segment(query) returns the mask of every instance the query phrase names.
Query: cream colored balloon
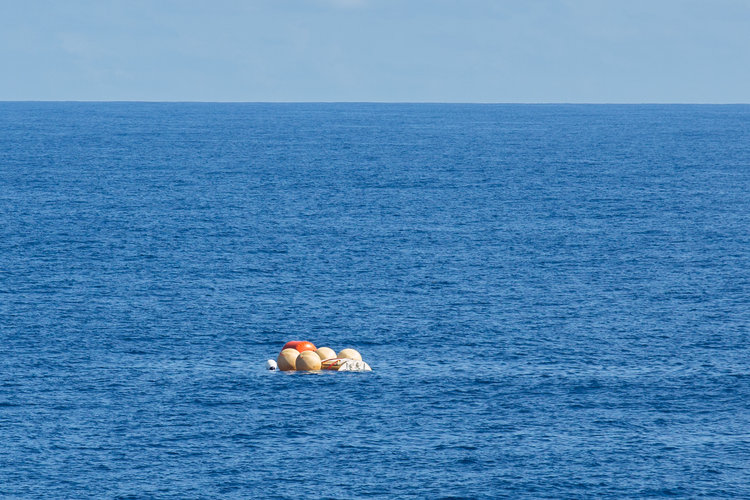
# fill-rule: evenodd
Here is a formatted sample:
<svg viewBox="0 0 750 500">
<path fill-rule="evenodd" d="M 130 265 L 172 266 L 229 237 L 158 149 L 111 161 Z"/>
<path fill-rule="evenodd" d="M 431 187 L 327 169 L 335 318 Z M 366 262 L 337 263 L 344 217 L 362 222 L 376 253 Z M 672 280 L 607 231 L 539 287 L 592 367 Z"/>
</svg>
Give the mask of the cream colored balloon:
<svg viewBox="0 0 750 500">
<path fill-rule="evenodd" d="M 296 349 L 291 348 L 287 348 L 282 350 L 277 359 L 277 363 L 278 367 L 281 371 L 295 371 L 296 361 L 300 354 Z"/>
<path fill-rule="evenodd" d="M 351 359 L 359 361 L 362 361 L 362 358 L 359 352 L 354 349 L 350 348 L 346 348 L 339 352 L 337 357 L 340 358 Z"/>
<path fill-rule="evenodd" d="M 321 361 L 319 356 L 316 352 L 312 351 L 304 351 L 297 357 L 296 362 L 296 369 L 299 371 L 312 371 L 321 369 Z"/>
<path fill-rule="evenodd" d="M 336 352 L 332 349 L 328 347 L 319 347 L 316 352 L 319 356 L 321 360 L 332 359 L 337 357 Z"/>
</svg>

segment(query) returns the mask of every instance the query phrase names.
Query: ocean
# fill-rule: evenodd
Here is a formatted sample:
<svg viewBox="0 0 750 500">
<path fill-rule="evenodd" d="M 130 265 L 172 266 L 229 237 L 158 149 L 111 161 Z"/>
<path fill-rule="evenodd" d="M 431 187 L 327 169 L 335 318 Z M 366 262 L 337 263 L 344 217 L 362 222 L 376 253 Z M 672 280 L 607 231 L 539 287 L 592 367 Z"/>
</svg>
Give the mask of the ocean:
<svg viewBox="0 0 750 500">
<path fill-rule="evenodd" d="M 505 105 L 393 104 L 5 103 L 0 104 L 0 496 L 10 498 L 430 498 L 750 498 L 750 105 Z M 374 370 L 369 373 L 295 373 L 266 371 L 265 366 L 288 340 L 308 340 L 320 346 L 357 349 Z"/>
</svg>

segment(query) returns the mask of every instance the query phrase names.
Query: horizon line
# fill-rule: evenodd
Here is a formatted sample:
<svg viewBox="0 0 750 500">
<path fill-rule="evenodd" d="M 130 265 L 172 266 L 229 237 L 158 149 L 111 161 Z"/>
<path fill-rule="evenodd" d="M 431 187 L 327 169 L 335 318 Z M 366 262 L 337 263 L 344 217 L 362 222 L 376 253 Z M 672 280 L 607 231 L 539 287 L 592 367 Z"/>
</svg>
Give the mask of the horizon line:
<svg viewBox="0 0 750 500">
<path fill-rule="evenodd" d="M 436 105 L 440 104 L 451 105 L 703 105 L 714 106 L 731 105 L 750 105 L 750 102 L 692 102 L 630 101 L 625 102 L 589 101 L 580 102 L 576 101 L 394 101 L 382 100 L 364 101 L 354 100 L 350 101 L 308 100 L 295 101 L 291 100 L 246 101 L 236 100 L 163 100 L 119 99 L 108 100 L 90 99 L 26 99 L 8 100 L 0 99 L 0 103 L 98 103 L 105 104 L 109 103 L 158 104 L 423 104 Z"/>
</svg>

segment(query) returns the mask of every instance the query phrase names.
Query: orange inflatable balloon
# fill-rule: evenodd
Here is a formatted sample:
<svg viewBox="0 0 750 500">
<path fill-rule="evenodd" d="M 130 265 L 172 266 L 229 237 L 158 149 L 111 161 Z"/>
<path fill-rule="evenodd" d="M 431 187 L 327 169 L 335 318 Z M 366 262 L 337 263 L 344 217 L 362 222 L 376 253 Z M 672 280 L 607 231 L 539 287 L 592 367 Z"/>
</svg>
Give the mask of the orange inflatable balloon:
<svg viewBox="0 0 750 500">
<path fill-rule="evenodd" d="M 306 341 L 290 341 L 285 344 L 282 350 L 288 348 L 296 349 L 300 352 L 309 351 L 316 351 L 317 349 L 313 343 Z"/>
<path fill-rule="evenodd" d="M 311 351 L 317 351 L 317 350 L 316 346 L 312 343 L 307 341 L 303 341 L 296 345 L 296 349 L 300 352 Z"/>
<path fill-rule="evenodd" d="M 289 348 L 296 349 L 296 346 L 302 342 L 303 341 L 289 341 L 283 346 L 282 350 Z"/>
</svg>

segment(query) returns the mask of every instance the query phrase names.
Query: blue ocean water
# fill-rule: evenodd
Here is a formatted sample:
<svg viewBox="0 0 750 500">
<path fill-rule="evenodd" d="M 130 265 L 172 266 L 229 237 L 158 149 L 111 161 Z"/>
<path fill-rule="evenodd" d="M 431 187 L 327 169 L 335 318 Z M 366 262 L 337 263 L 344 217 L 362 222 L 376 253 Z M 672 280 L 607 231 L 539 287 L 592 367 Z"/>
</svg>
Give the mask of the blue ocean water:
<svg viewBox="0 0 750 500">
<path fill-rule="evenodd" d="M 0 496 L 27 498 L 748 498 L 750 490 L 750 106 L 25 103 L 0 104 Z M 354 346 L 374 369 L 373 373 L 278 373 L 263 369 L 285 342 L 297 338 L 340 349 Z"/>
</svg>

